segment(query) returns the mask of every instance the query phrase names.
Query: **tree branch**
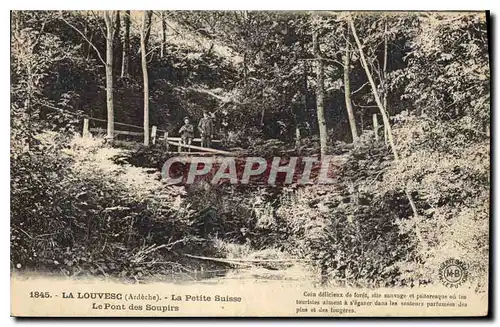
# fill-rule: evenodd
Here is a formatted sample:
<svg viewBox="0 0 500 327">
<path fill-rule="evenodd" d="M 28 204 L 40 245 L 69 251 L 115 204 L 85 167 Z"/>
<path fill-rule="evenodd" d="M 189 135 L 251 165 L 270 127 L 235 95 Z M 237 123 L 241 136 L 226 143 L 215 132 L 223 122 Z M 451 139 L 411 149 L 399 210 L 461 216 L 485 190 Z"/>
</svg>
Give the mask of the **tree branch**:
<svg viewBox="0 0 500 327">
<path fill-rule="evenodd" d="M 66 20 L 61 13 L 61 19 L 69 26 L 74 29 L 77 33 L 81 35 L 84 39 L 95 51 L 98 57 L 103 64 L 106 65 L 106 63 L 104 59 L 102 57 L 99 51 L 95 45 L 86 37 L 84 33 L 83 33 L 77 28 Z"/>
<path fill-rule="evenodd" d="M 225 97 L 218 95 L 214 93 L 209 90 L 202 89 L 198 88 L 190 87 L 189 90 L 201 93 L 204 93 L 213 97 L 224 103 L 232 102 L 241 104 L 241 103 L 232 99 L 229 99 Z"/>
<path fill-rule="evenodd" d="M 352 100 L 352 103 L 356 106 L 362 108 L 376 108 L 379 106 L 375 105 L 360 105 L 354 102 L 356 101 Z"/>
<path fill-rule="evenodd" d="M 360 87 L 356 90 L 352 92 L 351 91 L 351 95 L 356 93 L 358 92 L 364 87 L 370 83 L 368 82 L 365 83 Z"/>
<path fill-rule="evenodd" d="M 171 40 L 166 40 L 168 41 L 162 42 L 158 45 L 153 47 L 154 48 L 149 49 L 151 50 L 147 52 L 146 55 L 147 56 L 153 52 L 155 50 L 161 47 L 166 44 L 169 44 L 167 43 Z"/>
</svg>

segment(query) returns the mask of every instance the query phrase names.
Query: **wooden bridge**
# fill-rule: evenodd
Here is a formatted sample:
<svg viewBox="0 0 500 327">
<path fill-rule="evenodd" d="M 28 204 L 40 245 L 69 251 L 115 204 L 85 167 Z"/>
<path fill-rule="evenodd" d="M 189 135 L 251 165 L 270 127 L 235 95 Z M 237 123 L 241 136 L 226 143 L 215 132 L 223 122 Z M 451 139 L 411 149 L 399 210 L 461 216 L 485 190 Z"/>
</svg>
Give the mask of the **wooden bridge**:
<svg viewBox="0 0 500 327">
<path fill-rule="evenodd" d="M 230 152 L 201 146 L 201 138 L 193 138 L 192 143 L 200 143 L 200 146 L 184 144 L 181 144 L 181 137 L 177 136 L 170 136 L 167 131 L 159 129 L 153 125 L 150 131 L 150 140 L 153 145 L 157 143 L 163 142 L 166 146 L 167 151 L 169 152 L 185 154 L 208 154 L 210 153 L 224 155 L 234 155 Z M 89 137 L 95 133 L 98 135 L 104 135 L 108 132 L 105 128 L 95 127 L 90 128 L 90 121 L 107 122 L 107 120 L 89 117 L 84 119 L 83 124 L 83 131 L 82 133 L 83 137 Z M 133 136 L 144 136 L 144 132 L 139 132 L 120 130 L 114 130 L 114 136 L 124 135 Z M 114 122 L 115 125 L 123 126 L 140 129 L 143 129 L 143 127 L 135 125 L 118 122 Z M 223 142 L 220 140 L 211 140 L 212 143 L 219 144 Z M 177 151 L 170 151 L 170 147 L 177 147 Z M 190 150 L 200 151 L 198 152 L 191 152 Z M 182 151 L 187 150 L 189 151 Z"/>
</svg>

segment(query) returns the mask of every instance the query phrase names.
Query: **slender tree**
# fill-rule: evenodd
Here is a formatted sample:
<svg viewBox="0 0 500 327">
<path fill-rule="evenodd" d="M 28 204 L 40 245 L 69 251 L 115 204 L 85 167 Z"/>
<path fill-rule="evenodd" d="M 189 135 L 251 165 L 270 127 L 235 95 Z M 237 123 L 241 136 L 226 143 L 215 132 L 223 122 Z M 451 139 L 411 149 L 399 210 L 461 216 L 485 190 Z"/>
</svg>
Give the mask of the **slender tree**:
<svg viewBox="0 0 500 327">
<path fill-rule="evenodd" d="M 352 106 L 351 94 L 350 75 L 350 52 L 349 31 L 348 27 L 347 25 L 346 40 L 346 44 L 343 64 L 344 70 L 344 85 L 345 101 L 352 138 L 353 142 L 357 142 L 356 141 L 358 137 L 356 124 L 354 110 Z"/>
<path fill-rule="evenodd" d="M 126 10 L 123 16 L 123 20 L 124 24 L 123 23 L 122 44 L 122 59 L 121 74 L 121 78 L 125 78 L 129 76 L 129 67 L 130 45 L 130 21 L 131 23 L 130 14 L 130 10 Z"/>
<path fill-rule="evenodd" d="M 387 19 L 386 17 L 384 24 L 384 53 L 383 64 L 382 79 L 383 101 L 384 108 L 389 112 L 389 110 L 387 100 L 388 93 L 387 80 L 387 71 L 388 51 L 388 47 L 387 26 Z M 386 126 L 384 124 L 384 136 L 385 142 L 387 145 L 388 139 L 388 135 Z"/>
<path fill-rule="evenodd" d="M 146 11 L 145 16 L 146 14 L 145 20 L 146 20 L 144 24 L 145 26 L 145 44 L 147 48 L 148 44 L 151 33 L 152 19 L 153 11 Z"/>
<path fill-rule="evenodd" d="M 318 36 L 318 26 L 315 24 L 313 27 L 313 31 L 312 35 L 313 41 L 313 52 L 316 59 L 316 73 L 317 77 L 316 94 L 317 117 L 319 129 L 320 145 L 320 152 L 322 156 L 326 153 L 327 139 L 327 133 L 326 122 L 324 112 L 324 67 L 323 62 L 320 51 Z"/>
<path fill-rule="evenodd" d="M 115 16 L 115 20 L 114 37 L 113 35 L 114 40 L 119 40 L 121 29 L 121 17 L 120 12 L 121 11 L 117 10 Z"/>
<path fill-rule="evenodd" d="M 106 88 L 107 110 L 107 140 L 113 140 L 114 136 L 114 118 L 113 95 L 113 41 L 115 24 L 114 23 L 114 18 L 115 14 L 114 11 L 104 11 L 104 18 L 106 26 L 106 61 L 105 65 L 106 69 Z"/>
<path fill-rule="evenodd" d="M 140 36 L 141 58 L 141 62 L 143 77 L 143 85 L 144 107 L 144 119 L 143 123 L 144 131 L 144 145 L 149 145 L 149 80 L 147 66 L 147 60 L 146 56 L 147 54 L 146 50 L 147 34 L 150 26 L 148 26 L 148 21 L 151 22 L 151 16 L 148 11 L 144 11 L 140 30 Z"/>
<path fill-rule="evenodd" d="M 160 13 L 161 25 L 161 34 L 162 40 L 161 49 L 161 53 L 160 55 L 163 59 L 166 53 L 166 28 L 167 28 L 166 24 L 166 20 L 164 11 L 161 11 Z"/>
</svg>

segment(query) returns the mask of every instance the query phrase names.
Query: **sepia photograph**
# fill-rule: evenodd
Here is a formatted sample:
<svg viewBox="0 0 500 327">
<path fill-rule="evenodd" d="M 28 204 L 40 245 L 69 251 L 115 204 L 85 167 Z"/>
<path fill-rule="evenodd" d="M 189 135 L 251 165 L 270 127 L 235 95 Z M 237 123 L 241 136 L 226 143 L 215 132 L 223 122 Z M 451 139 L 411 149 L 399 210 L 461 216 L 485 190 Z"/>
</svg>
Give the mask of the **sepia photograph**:
<svg viewBox="0 0 500 327">
<path fill-rule="evenodd" d="M 491 24 L 489 11 L 328 11 L 34 10 L 12 10 L 10 14 L 10 262 L 11 316 L 246 317 L 352 317 L 485 316 L 489 314 L 491 167 L 490 43 Z"/>
</svg>

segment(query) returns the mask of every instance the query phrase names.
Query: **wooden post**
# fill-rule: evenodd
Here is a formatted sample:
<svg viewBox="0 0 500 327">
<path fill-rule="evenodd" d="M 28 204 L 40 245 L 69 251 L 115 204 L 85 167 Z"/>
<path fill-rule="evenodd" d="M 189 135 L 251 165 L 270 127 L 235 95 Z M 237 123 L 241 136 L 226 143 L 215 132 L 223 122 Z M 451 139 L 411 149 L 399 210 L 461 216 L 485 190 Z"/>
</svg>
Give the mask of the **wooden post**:
<svg viewBox="0 0 500 327">
<path fill-rule="evenodd" d="M 154 145 L 156 141 L 157 126 L 154 126 L 153 124 L 151 134 L 152 144 Z"/>
<path fill-rule="evenodd" d="M 377 114 L 373 114 L 373 124 L 375 135 L 375 140 L 378 141 L 379 139 L 378 131 L 379 127 L 378 123 Z"/>
<path fill-rule="evenodd" d="M 168 132 L 165 132 L 164 137 L 165 145 L 166 143 L 166 149 L 168 153 L 169 151 L 169 147 L 168 136 Z"/>
<path fill-rule="evenodd" d="M 83 128 L 83 132 L 82 134 L 83 138 L 87 138 L 89 135 L 89 120 L 88 118 L 84 118 Z"/>
</svg>

